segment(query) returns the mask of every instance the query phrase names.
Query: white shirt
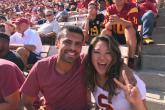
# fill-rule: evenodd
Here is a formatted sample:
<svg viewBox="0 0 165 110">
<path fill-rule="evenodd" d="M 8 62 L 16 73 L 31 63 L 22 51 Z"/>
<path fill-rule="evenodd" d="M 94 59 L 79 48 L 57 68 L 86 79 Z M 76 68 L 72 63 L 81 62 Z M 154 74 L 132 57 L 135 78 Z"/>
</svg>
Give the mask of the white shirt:
<svg viewBox="0 0 165 110">
<path fill-rule="evenodd" d="M 130 103 L 128 102 L 126 98 L 123 90 L 119 89 L 117 91 L 118 94 L 115 97 L 114 95 L 112 99 L 112 103 L 111 105 L 113 109 L 114 110 L 132 110 Z M 103 110 L 106 110 L 106 106 L 105 108 L 106 104 L 107 106 L 109 105 L 108 100 L 108 92 L 97 86 L 95 92 L 93 94 L 94 97 L 97 105 Z M 134 75 L 137 81 L 137 86 L 140 92 L 141 98 L 142 100 L 145 99 L 146 94 L 146 90 L 145 83 L 136 75 Z M 105 107 L 102 107 L 103 106 Z"/>
<path fill-rule="evenodd" d="M 38 53 L 42 52 L 42 43 L 40 38 L 38 32 L 34 30 L 29 28 L 30 29 L 27 29 L 24 33 L 23 37 L 22 38 L 22 34 L 21 34 L 17 32 L 16 32 L 11 36 L 10 37 L 10 44 L 25 44 L 34 45 L 36 47 L 35 51 L 32 51 L 36 54 L 40 54 Z"/>
<path fill-rule="evenodd" d="M 53 20 L 52 22 L 47 21 L 46 23 L 42 24 L 38 30 L 39 33 L 43 33 L 46 34 L 51 32 L 55 32 L 56 34 L 60 31 L 60 27 L 57 21 Z"/>
</svg>

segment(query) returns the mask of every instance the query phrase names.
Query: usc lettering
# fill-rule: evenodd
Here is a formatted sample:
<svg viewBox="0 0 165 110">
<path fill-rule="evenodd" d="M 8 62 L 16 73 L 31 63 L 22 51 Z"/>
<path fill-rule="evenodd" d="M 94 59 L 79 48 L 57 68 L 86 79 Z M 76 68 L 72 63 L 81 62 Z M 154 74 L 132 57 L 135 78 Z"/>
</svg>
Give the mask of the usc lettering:
<svg viewBox="0 0 165 110">
<path fill-rule="evenodd" d="M 91 34 L 89 35 L 93 36 L 97 36 L 99 34 L 99 30 L 98 30 L 97 26 L 95 26 L 91 28 L 90 29 Z"/>
<path fill-rule="evenodd" d="M 108 97 L 102 94 L 101 93 L 98 97 L 98 103 L 100 107 L 105 109 L 108 110 L 114 110 L 111 104 L 106 104 L 103 102 L 101 101 L 106 100 L 108 100 Z M 101 110 L 103 110 L 102 108 Z"/>
<path fill-rule="evenodd" d="M 138 23 L 138 19 L 135 17 L 133 17 L 133 23 L 137 25 Z"/>
<path fill-rule="evenodd" d="M 124 28 L 121 24 L 117 24 L 117 34 L 124 34 Z"/>
</svg>

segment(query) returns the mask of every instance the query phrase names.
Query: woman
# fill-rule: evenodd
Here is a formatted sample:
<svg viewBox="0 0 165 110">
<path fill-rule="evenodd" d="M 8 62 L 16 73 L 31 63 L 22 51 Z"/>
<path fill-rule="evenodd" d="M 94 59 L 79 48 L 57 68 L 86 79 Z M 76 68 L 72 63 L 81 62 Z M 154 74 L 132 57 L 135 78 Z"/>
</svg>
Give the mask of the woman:
<svg viewBox="0 0 165 110">
<path fill-rule="evenodd" d="M 130 76 L 131 71 L 129 69 L 123 62 L 121 58 L 121 54 L 117 44 L 113 37 L 101 36 L 97 37 L 95 37 L 92 41 L 90 46 L 89 47 L 87 58 L 85 64 L 86 62 L 87 78 L 87 84 L 89 88 L 89 90 L 91 90 L 96 101 L 97 106 L 102 109 L 105 110 L 147 110 L 147 108 L 145 104 L 145 96 L 146 90 L 144 82 L 137 76 L 134 73 L 134 77 L 136 78 L 137 83 L 133 82 L 130 80 L 132 76 Z"/>
</svg>

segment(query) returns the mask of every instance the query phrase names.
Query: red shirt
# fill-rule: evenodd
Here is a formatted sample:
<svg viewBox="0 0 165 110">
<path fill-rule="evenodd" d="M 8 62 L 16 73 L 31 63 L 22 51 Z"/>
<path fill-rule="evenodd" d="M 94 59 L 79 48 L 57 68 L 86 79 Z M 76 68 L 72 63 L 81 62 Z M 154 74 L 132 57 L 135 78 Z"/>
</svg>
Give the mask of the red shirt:
<svg viewBox="0 0 165 110">
<path fill-rule="evenodd" d="M 35 64 L 33 68 L 31 70 L 29 75 L 27 79 L 23 85 L 21 89 L 24 94 L 30 96 L 36 97 L 38 95 L 39 91 L 42 93 L 46 100 L 46 108 L 49 110 L 86 110 L 87 105 L 87 98 L 85 82 L 84 78 L 85 78 L 84 66 L 82 63 L 82 59 L 78 59 L 76 64 L 75 65 L 67 74 L 63 75 L 62 75 L 55 70 L 55 66 L 57 58 L 56 56 L 52 56 L 54 57 L 49 57 L 45 59 L 41 60 Z"/>
<path fill-rule="evenodd" d="M 78 2 L 78 4 L 77 8 L 81 9 L 84 8 L 88 9 L 88 3 L 92 0 L 85 0 L 84 2 L 80 2 L 82 1 Z"/>
<path fill-rule="evenodd" d="M 115 15 L 115 14 L 119 16 L 119 17 L 132 22 L 133 26 L 137 29 L 140 21 L 139 18 L 138 9 L 135 4 L 131 3 L 126 3 L 121 11 L 119 12 L 116 7 L 115 4 L 113 4 L 107 8 L 106 22 L 107 21 L 108 21 L 110 15 Z M 116 24 L 118 25 L 113 25 L 113 31 L 114 31 L 118 34 L 124 34 L 124 27 L 120 24 Z"/>
<path fill-rule="evenodd" d="M 141 11 L 141 15 L 143 15 L 146 11 L 151 10 L 156 16 L 158 13 L 157 7 L 154 5 L 155 4 L 149 1 L 145 1 L 147 2 L 140 2 L 139 5 Z"/>
<path fill-rule="evenodd" d="M 19 89 L 23 83 L 24 82 L 24 78 L 23 74 L 19 68 L 13 63 L 7 60 L 0 59 L 0 103 L 4 101 L 4 97 L 6 97 L 10 95 L 18 90 L 19 90 Z"/>
</svg>

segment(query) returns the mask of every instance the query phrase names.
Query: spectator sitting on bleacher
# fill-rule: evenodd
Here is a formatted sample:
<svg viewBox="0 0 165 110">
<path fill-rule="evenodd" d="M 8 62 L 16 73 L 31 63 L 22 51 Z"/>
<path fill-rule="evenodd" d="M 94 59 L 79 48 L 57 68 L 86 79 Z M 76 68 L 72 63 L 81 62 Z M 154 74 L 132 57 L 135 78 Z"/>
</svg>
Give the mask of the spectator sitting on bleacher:
<svg viewBox="0 0 165 110">
<path fill-rule="evenodd" d="M 64 5 L 63 3 L 59 3 L 58 5 L 58 9 L 59 8 L 57 13 L 55 17 L 56 21 L 61 22 L 66 22 L 68 17 L 68 12 L 65 10 Z"/>
<path fill-rule="evenodd" d="M 152 40 L 152 35 L 154 27 L 154 24 L 156 19 L 155 19 L 158 14 L 158 13 L 155 3 L 153 3 L 147 0 L 141 0 L 137 3 L 140 9 L 140 13 L 142 25 L 143 34 L 142 32 L 143 40 L 143 44 L 153 44 L 154 42 L 153 38 Z"/>
<path fill-rule="evenodd" d="M 11 36 L 12 35 L 15 33 L 16 29 L 15 25 L 9 22 L 6 22 L 5 25 L 5 30 L 6 34 Z"/>
<path fill-rule="evenodd" d="M 97 3 L 96 3 L 92 1 L 88 4 L 88 14 L 87 18 L 85 22 L 84 28 L 83 32 L 84 30 L 85 41 L 88 45 L 92 39 L 92 38 L 97 36 L 101 33 L 101 29 L 103 25 L 104 17 L 104 15 L 102 14 L 98 14 L 97 11 Z"/>
<path fill-rule="evenodd" d="M 77 10 L 78 12 L 83 14 L 88 12 L 88 5 L 91 0 L 79 0 L 77 4 Z"/>
<path fill-rule="evenodd" d="M 70 11 L 76 11 L 77 7 L 77 2 L 76 2 L 73 0 L 69 0 L 69 7 L 68 7 Z"/>
<path fill-rule="evenodd" d="M 10 39 L 8 35 L 3 33 L 0 33 L 0 58 L 8 60 L 14 63 L 23 71 L 24 69 L 24 64 L 22 60 L 21 59 L 20 55 L 17 53 L 13 51 L 9 50 L 9 41 Z"/>
<path fill-rule="evenodd" d="M 106 15 L 106 4 L 105 0 L 98 0 L 99 8 L 99 12 L 103 14 L 104 15 Z"/>
<path fill-rule="evenodd" d="M 41 40 L 38 33 L 34 30 L 29 27 L 29 21 L 25 18 L 19 18 L 19 19 L 15 21 L 17 32 L 16 32 L 11 36 L 10 37 L 10 48 L 12 49 L 16 49 L 16 51 L 21 57 L 25 65 L 29 64 L 33 64 L 37 61 L 39 56 L 42 51 L 42 45 Z"/>
<path fill-rule="evenodd" d="M 126 43 L 129 49 L 129 56 L 128 65 L 131 66 L 134 64 L 134 58 L 136 50 L 137 41 L 136 37 L 136 33 L 135 29 L 137 29 L 139 22 L 139 20 L 138 9 L 137 9 L 135 4 L 130 3 L 126 3 L 126 1 L 124 0 L 113 0 L 113 3 L 115 4 L 110 5 L 107 9 L 107 14 L 105 22 L 107 22 L 105 26 L 106 27 L 105 30 L 102 31 L 102 34 L 110 35 L 111 36 L 115 37 L 115 38 L 121 45 Z"/>
<path fill-rule="evenodd" d="M 60 28 L 60 27 L 57 21 L 55 20 L 54 19 L 54 14 L 52 10 L 45 10 L 45 15 L 47 20 L 46 23 L 42 24 L 38 30 L 38 31 L 40 35 L 40 37 L 45 37 L 54 36 L 59 32 Z"/>
<path fill-rule="evenodd" d="M 37 12 L 38 11 L 36 7 L 34 7 L 32 11 L 31 17 L 30 21 L 34 24 L 38 24 L 38 21 L 40 17 L 39 16 Z"/>
</svg>

